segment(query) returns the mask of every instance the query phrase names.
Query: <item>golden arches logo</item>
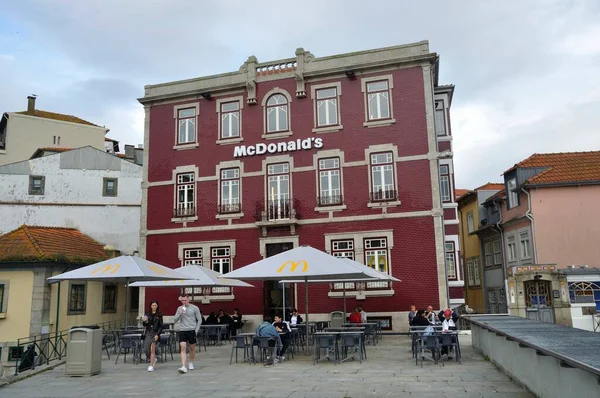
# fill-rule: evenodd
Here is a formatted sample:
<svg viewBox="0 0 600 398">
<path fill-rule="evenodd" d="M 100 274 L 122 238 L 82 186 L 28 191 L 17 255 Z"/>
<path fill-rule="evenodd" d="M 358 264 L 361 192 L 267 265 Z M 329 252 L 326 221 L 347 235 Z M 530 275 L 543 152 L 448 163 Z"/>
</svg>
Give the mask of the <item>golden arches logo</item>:
<svg viewBox="0 0 600 398">
<path fill-rule="evenodd" d="M 120 268 L 120 264 L 115 264 L 113 265 L 109 264 L 105 264 L 107 265 L 100 266 L 94 269 L 91 273 L 91 275 L 100 274 L 106 274 L 107 272 L 111 275 L 115 274 L 118 270 Z"/>
<path fill-rule="evenodd" d="M 157 274 L 167 275 L 170 273 L 169 270 L 164 269 L 154 265 L 148 265 L 147 268 Z"/>
<path fill-rule="evenodd" d="M 290 271 L 294 273 L 296 269 L 300 264 L 301 266 L 302 263 L 303 267 L 301 272 L 307 272 L 308 268 L 308 264 L 307 261 L 303 260 L 297 262 L 290 260 L 288 261 L 287 261 L 282 265 L 278 268 L 277 273 L 281 273 L 288 265 L 289 263 L 290 267 Z"/>
</svg>

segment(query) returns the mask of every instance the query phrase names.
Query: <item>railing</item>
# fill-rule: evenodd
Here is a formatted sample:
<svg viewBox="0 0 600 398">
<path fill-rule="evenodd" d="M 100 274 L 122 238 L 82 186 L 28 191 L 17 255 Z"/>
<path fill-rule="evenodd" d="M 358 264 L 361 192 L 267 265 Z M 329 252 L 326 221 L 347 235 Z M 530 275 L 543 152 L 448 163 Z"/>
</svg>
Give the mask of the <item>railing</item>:
<svg viewBox="0 0 600 398">
<path fill-rule="evenodd" d="M 380 191 L 372 192 L 370 194 L 370 198 L 371 202 L 377 202 L 395 200 L 398 198 L 396 190 L 378 190 Z"/>
<path fill-rule="evenodd" d="M 44 364 L 48 365 L 51 361 L 60 360 L 66 356 L 67 344 L 67 331 L 64 331 L 52 334 L 32 336 L 18 339 L 16 348 L 18 353 L 23 353 L 19 355 L 15 355 L 15 375 L 22 371 L 35 369 L 36 366 L 40 366 Z"/>
<path fill-rule="evenodd" d="M 179 205 L 174 209 L 173 213 L 174 217 L 190 217 L 195 215 L 196 214 L 196 210 L 194 205 L 190 204 L 188 205 Z"/>
<path fill-rule="evenodd" d="M 390 288 L 390 281 L 373 281 L 371 282 L 345 282 L 345 287 L 346 291 L 357 291 L 355 290 L 366 291 L 388 289 Z M 335 282 L 330 285 L 332 291 L 342 291 L 344 288 L 344 283 L 340 282 Z"/>
<path fill-rule="evenodd" d="M 256 70 L 257 74 L 261 75 L 286 71 L 290 71 L 294 70 L 297 66 L 297 62 L 296 58 L 285 59 L 287 60 L 276 61 L 271 63 L 259 64 L 257 65 Z"/>
<path fill-rule="evenodd" d="M 327 206 L 343 204 L 343 195 L 334 195 L 330 196 L 321 196 L 317 198 L 317 205 L 320 206 Z"/>
<path fill-rule="evenodd" d="M 217 210 L 219 215 L 220 214 L 237 213 L 241 212 L 241 207 L 242 209 L 241 203 L 235 203 L 231 204 L 225 204 L 219 205 Z"/>
<path fill-rule="evenodd" d="M 295 207 L 295 199 L 276 199 L 276 200 L 268 200 L 265 207 L 262 202 L 257 202 L 256 207 L 256 221 L 262 222 L 269 221 L 292 220 L 297 218 Z"/>
</svg>

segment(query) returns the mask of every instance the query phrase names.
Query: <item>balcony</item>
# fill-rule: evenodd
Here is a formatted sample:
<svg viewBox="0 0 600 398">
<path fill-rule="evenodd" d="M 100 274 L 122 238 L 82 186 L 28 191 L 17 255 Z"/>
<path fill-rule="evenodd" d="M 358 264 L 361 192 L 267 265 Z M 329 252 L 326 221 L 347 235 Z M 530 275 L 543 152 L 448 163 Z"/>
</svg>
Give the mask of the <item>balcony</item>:
<svg viewBox="0 0 600 398">
<path fill-rule="evenodd" d="M 173 212 L 173 216 L 176 218 L 180 218 L 193 217 L 196 215 L 196 209 L 194 205 L 192 204 L 178 204 L 176 208 L 175 208 Z"/>
<path fill-rule="evenodd" d="M 266 202 L 257 202 L 255 218 L 257 226 L 261 227 L 263 236 L 267 236 L 267 227 L 281 227 L 290 226 L 291 234 L 295 234 L 295 226 L 297 223 L 297 211 L 296 213 L 297 204 L 295 199 L 278 199 L 276 200 L 270 200 Z"/>
<path fill-rule="evenodd" d="M 240 213 L 242 209 L 241 203 L 233 203 L 231 204 L 225 204 L 219 205 L 217 210 L 218 214 L 225 214 Z"/>
<path fill-rule="evenodd" d="M 370 201 L 373 202 L 385 202 L 394 201 L 398 200 L 398 195 L 397 190 L 378 190 L 378 191 L 370 193 Z"/>
<path fill-rule="evenodd" d="M 335 195 L 331 196 L 321 196 L 317 198 L 317 206 L 332 206 L 339 205 L 343 204 L 343 195 Z"/>
</svg>

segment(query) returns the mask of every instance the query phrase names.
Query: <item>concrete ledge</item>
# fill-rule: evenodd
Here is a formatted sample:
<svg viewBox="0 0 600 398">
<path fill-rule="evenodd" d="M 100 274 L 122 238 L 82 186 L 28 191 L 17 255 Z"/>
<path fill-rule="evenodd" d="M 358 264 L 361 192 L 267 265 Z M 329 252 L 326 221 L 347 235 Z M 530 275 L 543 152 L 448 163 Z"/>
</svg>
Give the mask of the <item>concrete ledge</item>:
<svg viewBox="0 0 600 398">
<path fill-rule="evenodd" d="M 67 361 L 63 359 L 52 363 L 48 365 L 41 365 L 32 370 L 28 370 L 18 374 L 15 376 L 11 376 L 1 379 L 0 380 L 0 387 L 11 384 L 18 381 L 28 378 L 33 376 L 53 369 L 63 364 Z"/>
</svg>

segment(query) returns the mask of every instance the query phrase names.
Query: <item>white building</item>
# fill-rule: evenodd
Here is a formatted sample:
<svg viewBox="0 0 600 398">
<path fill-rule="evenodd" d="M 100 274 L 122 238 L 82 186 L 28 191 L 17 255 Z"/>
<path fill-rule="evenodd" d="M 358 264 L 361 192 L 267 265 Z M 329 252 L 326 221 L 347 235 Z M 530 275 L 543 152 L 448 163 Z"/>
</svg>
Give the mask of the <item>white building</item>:
<svg viewBox="0 0 600 398">
<path fill-rule="evenodd" d="M 24 224 L 42 226 L 77 228 L 83 233 L 106 245 L 111 245 L 125 254 L 130 254 L 138 249 L 140 222 L 142 167 L 129 161 L 98 149 L 88 146 L 81 148 L 59 152 L 11 164 L 0 166 L 0 235 L 15 229 Z"/>
<path fill-rule="evenodd" d="M 101 150 L 105 150 L 105 135 L 108 129 L 71 115 L 62 114 L 36 109 L 35 96 L 29 96 L 27 110 L 20 112 L 5 112 L 0 119 L 0 165 L 9 164 L 27 159 L 39 148 L 49 147 L 66 148 L 78 148 L 88 145 Z M 111 140 L 109 147 L 114 147 L 115 141 Z"/>
</svg>

